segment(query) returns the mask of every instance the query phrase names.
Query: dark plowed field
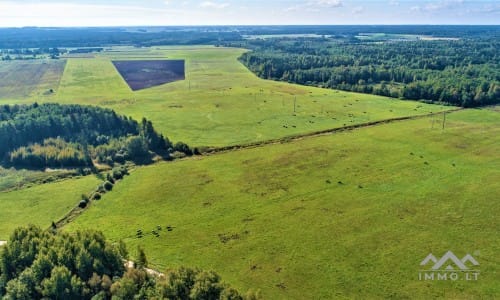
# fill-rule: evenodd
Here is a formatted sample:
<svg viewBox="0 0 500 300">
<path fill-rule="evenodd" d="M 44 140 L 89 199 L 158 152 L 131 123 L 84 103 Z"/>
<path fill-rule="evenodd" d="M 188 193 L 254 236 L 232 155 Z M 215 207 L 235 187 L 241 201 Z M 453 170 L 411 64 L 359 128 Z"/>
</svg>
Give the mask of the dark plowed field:
<svg viewBox="0 0 500 300">
<path fill-rule="evenodd" d="M 132 90 L 134 91 L 148 88 L 168 83 L 185 79 L 185 65 L 184 60 L 135 60 L 131 61 L 113 61 L 113 64 Z"/>
</svg>

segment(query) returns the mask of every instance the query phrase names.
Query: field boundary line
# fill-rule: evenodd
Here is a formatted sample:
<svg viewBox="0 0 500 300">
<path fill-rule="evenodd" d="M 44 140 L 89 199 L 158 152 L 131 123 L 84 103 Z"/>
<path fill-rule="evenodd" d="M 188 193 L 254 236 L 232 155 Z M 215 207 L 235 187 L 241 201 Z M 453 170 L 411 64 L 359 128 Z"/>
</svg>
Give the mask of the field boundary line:
<svg viewBox="0 0 500 300">
<path fill-rule="evenodd" d="M 299 134 L 291 135 L 279 138 L 266 140 L 258 142 L 254 142 L 220 147 L 210 147 L 201 154 L 206 156 L 229 152 L 260 147 L 266 146 L 267 145 L 288 143 L 305 138 L 321 136 L 333 134 L 341 132 L 352 131 L 357 129 L 382 125 L 403 121 L 420 119 L 437 115 L 452 113 L 463 110 L 465 108 L 458 108 L 439 112 L 425 114 L 400 117 L 385 119 L 339 127 Z"/>
<path fill-rule="evenodd" d="M 208 149 L 202 152 L 201 157 L 227 153 L 242 150 L 263 147 L 268 145 L 289 143 L 300 139 L 312 137 L 323 136 L 343 132 L 352 131 L 356 129 L 377 126 L 397 122 L 411 120 L 420 119 L 445 113 L 451 113 L 463 110 L 465 108 L 458 108 L 450 110 L 420 115 L 416 115 L 393 118 L 363 123 L 340 127 L 305 133 L 288 136 L 280 138 L 261 141 L 244 144 L 240 144 L 229 146 L 208 148 Z M 87 210 L 94 200 L 91 200 L 85 208 L 81 208 L 78 206 L 74 207 L 67 213 L 57 221 L 55 222 L 56 228 L 61 228 L 70 223 Z M 193 156 L 178 160 L 180 161 L 201 156 Z"/>
</svg>

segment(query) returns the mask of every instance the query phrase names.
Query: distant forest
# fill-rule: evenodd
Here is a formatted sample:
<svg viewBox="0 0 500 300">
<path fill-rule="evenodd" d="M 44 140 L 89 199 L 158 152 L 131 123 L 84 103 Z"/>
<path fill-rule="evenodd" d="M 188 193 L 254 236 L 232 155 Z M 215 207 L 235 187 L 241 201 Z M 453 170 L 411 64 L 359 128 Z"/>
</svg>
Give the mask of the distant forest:
<svg viewBox="0 0 500 300">
<path fill-rule="evenodd" d="M 500 26 L 471 26 L 407 25 L 379 25 L 375 26 L 353 25 L 308 26 L 300 25 L 290 25 L 288 26 L 178 26 L 156 27 L 119 27 L 97 28 L 41 28 L 35 27 L 13 28 L 0 28 L 0 49 L 63 48 L 103 47 L 117 45 L 151 46 L 166 45 L 196 45 L 211 44 L 220 45 L 231 43 L 245 46 L 245 36 L 252 35 L 314 34 L 334 37 L 338 39 L 352 40 L 360 33 L 415 34 L 445 37 L 476 38 L 487 39 L 493 37 L 499 38 Z"/>
<path fill-rule="evenodd" d="M 53 168 L 93 168 L 94 162 L 111 165 L 128 161 L 139 163 L 148 163 L 155 154 L 168 159 L 173 151 L 179 151 L 189 155 L 193 153 L 188 146 L 182 143 L 172 144 L 167 138 L 155 131 L 151 122 L 144 118 L 140 123 L 130 118 L 118 115 L 113 110 L 96 107 L 76 105 L 46 104 L 40 105 L 36 104 L 30 105 L 8 105 L 0 106 L 0 155 L 2 165 L 8 166 L 39 169 L 48 167 Z"/>
<path fill-rule="evenodd" d="M 377 41 L 343 40 L 328 38 L 285 38 L 259 39 L 248 42 L 248 47 L 254 50 L 243 55 L 240 60 L 251 70 L 262 78 L 357 92 L 367 93 L 412 100 L 426 100 L 466 107 L 475 107 L 500 103 L 500 40 L 499 35 L 485 39 L 433 40 L 416 40 L 412 41 L 398 40 Z"/>
</svg>

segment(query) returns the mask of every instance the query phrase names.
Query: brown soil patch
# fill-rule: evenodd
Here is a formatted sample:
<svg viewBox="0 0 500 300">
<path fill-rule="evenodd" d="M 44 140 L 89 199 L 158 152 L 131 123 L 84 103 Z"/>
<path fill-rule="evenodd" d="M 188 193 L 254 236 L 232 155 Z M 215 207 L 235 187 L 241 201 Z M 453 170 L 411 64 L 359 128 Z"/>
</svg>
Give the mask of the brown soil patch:
<svg viewBox="0 0 500 300">
<path fill-rule="evenodd" d="M 173 82 L 185 79 L 185 64 L 184 60 L 130 60 L 128 61 L 113 61 L 114 66 L 133 91 L 140 90 Z"/>
</svg>

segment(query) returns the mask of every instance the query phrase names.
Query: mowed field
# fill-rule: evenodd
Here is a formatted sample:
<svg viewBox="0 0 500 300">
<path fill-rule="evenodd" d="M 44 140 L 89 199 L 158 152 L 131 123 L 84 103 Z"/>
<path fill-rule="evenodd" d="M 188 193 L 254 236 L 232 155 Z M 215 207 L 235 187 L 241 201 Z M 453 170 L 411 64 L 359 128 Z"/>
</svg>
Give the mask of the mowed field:
<svg viewBox="0 0 500 300">
<path fill-rule="evenodd" d="M 24 61 L 6 61 L 0 62 L 0 99 L 37 99 L 41 97 L 48 99 L 52 96 L 54 91 L 58 88 L 65 66 L 66 60 L 47 60 Z"/>
<path fill-rule="evenodd" d="M 147 48 L 117 47 L 88 58 L 68 58 L 59 87 L 54 95 L 41 95 L 34 97 L 0 97 L 0 103 L 52 102 L 90 104 L 108 107 L 139 120 L 143 117 L 152 120 L 155 127 L 174 141 L 181 140 L 193 146 L 223 146 L 249 143 L 350 125 L 403 116 L 424 114 L 449 109 L 448 107 L 391 99 L 375 96 L 308 87 L 259 79 L 236 59 L 247 50 L 231 48 L 199 47 L 167 47 Z M 171 59 L 185 60 L 186 67 L 185 80 L 133 92 L 113 65 L 112 61 L 135 60 L 156 60 Z"/>
<path fill-rule="evenodd" d="M 138 244 L 145 248 L 151 266 L 160 270 L 182 265 L 216 270 L 227 281 L 241 289 L 260 288 L 265 299 L 322 299 L 345 298 L 374 299 L 428 299 L 437 298 L 460 299 L 494 299 L 500 297 L 499 275 L 500 261 L 499 217 L 500 173 L 500 118 L 496 109 L 454 111 L 448 115 L 445 130 L 432 125 L 432 118 L 403 121 L 278 144 L 138 168 L 100 201 L 93 204 L 88 211 L 64 229 L 70 231 L 89 228 L 102 230 L 112 240 L 124 239 L 133 255 Z M 478 259 L 480 273 L 479 281 L 419 281 L 420 262 L 431 252 L 438 258 L 450 250 L 461 258 L 468 253 Z M 159 225 L 163 228 L 158 237 L 148 234 L 140 240 L 134 236 L 138 229 L 148 233 Z M 172 226 L 172 231 L 165 230 L 166 226 Z"/>
</svg>

